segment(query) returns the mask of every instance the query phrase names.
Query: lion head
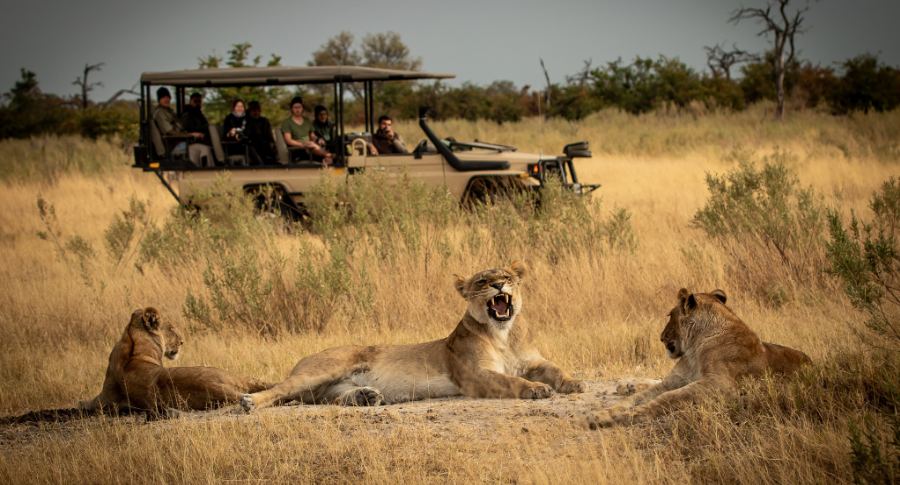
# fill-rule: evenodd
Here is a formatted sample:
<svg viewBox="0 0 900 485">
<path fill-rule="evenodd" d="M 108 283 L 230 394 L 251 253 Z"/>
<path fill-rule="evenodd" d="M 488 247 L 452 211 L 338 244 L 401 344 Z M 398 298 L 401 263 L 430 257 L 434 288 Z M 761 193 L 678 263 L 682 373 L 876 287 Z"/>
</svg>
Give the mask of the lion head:
<svg viewBox="0 0 900 485">
<path fill-rule="evenodd" d="M 171 323 L 162 321 L 159 311 L 152 307 L 148 307 L 142 310 L 137 310 L 132 314 L 133 321 L 137 318 L 140 322 L 139 327 L 146 331 L 163 355 L 170 360 L 178 360 L 180 349 L 183 344 L 183 338 L 177 328 Z"/>
<path fill-rule="evenodd" d="M 527 268 L 523 262 L 517 261 L 511 264 L 509 268 L 495 269 L 480 272 L 468 278 L 456 276 L 455 286 L 458 292 L 468 302 L 468 313 L 478 322 L 502 330 L 510 327 L 522 308 L 522 299 L 520 291 L 520 285 L 527 273 Z"/>
<path fill-rule="evenodd" d="M 669 320 L 661 335 L 660 339 L 667 351 L 667 356 L 671 359 L 676 360 L 683 356 L 685 352 L 684 337 L 692 334 L 697 320 L 697 315 L 708 311 L 711 306 L 724 305 L 728 299 L 723 290 L 718 289 L 706 294 L 693 294 L 683 287 L 678 293 L 677 297 L 678 301 L 674 308 L 668 313 Z"/>
</svg>

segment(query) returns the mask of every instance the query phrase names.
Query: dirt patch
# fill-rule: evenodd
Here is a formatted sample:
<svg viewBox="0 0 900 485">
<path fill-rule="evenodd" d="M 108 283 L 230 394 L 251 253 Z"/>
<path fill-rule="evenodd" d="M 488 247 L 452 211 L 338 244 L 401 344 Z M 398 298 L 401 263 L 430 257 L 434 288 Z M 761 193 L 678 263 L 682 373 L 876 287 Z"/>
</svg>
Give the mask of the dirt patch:
<svg viewBox="0 0 900 485">
<path fill-rule="evenodd" d="M 588 388 L 585 393 L 564 395 L 556 394 L 550 398 L 541 400 L 493 399 L 474 399 L 461 396 L 371 407 L 347 407 L 328 405 L 301 405 L 296 403 L 260 410 L 248 415 L 243 413 L 238 406 L 231 406 L 217 410 L 185 412 L 177 419 L 158 421 L 155 425 L 176 426 L 189 422 L 201 422 L 207 420 L 246 420 L 287 417 L 295 417 L 305 420 L 336 419 L 343 416 L 354 417 L 373 424 L 373 429 L 380 429 L 388 432 L 407 425 L 426 426 L 433 429 L 436 437 L 463 426 L 473 431 L 488 432 L 502 422 L 505 427 L 514 422 L 521 426 L 521 433 L 528 433 L 546 424 L 548 420 L 563 420 L 579 426 L 581 416 L 588 410 L 609 407 L 621 401 L 623 397 L 615 393 L 615 381 L 586 381 Z M 122 415 L 86 415 L 74 410 L 44 410 L 13 417 L 0 417 L 0 443 L 8 444 L 36 439 L 44 432 L 52 431 L 72 434 L 96 421 L 109 420 L 123 424 L 138 425 L 146 421 L 141 412 Z"/>
</svg>

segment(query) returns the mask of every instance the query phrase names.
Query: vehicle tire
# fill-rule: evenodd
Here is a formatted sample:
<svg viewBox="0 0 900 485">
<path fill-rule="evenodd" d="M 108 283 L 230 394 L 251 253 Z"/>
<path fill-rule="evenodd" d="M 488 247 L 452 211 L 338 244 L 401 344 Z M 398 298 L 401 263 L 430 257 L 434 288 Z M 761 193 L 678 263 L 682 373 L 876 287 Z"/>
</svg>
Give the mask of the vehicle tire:
<svg viewBox="0 0 900 485">
<path fill-rule="evenodd" d="M 516 177 L 475 177 L 470 181 L 462 200 L 462 206 L 470 210 L 479 204 L 484 205 L 490 205 L 499 203 L 506 199 L 511 199 L 514 194 L 524 192 L 525 188 L 524 184 Z"/>
</svg>

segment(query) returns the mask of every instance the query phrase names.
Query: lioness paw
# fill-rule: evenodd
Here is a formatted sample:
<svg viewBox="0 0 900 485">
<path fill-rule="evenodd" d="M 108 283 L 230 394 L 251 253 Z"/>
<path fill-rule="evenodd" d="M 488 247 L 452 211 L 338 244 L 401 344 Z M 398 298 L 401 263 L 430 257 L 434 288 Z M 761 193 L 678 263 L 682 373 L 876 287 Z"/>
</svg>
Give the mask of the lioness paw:
<svg viewBox="0 0 900 485">
<path fill-rule="evenodd" d="M 660 380 L 644 378 L 633 378 L 631 379 L 622 379 L 617 382 L 616 387 L 616 394 L 624 396 L 630 395 L 644 390 L 661 382 Z"/>
<path fill-rule="evenodd" d="M 353 399 L 346 404 L 360 406 L 377 406 L 383 403 L 383 395 L 379 390 L 371 387 L 360 387 L 362 388 L 357 388 L 353 394 Z"/>
<path fill-rule="evenodd" d="M 587 388 L 585 381 L 572 379 L 573 380 L 567 380 L 562 383 L 556 391 L 563 394 L 576 393 L 581 393 L 586 392 Z"/>
<path fill-rule="evenodd" d="M 593 430 L 615 426 L 616 423 L 608 410 L 604 409 L 597 411 L 589 412 L 587 416 L 587 421 L 589 428 Z"/>
<path fill-rule="evenodd" d="M 521 398 L 524 399 L 544 399 L 548 398 L 554 394 L 554 391 L 551 387 L 544 384 L 538 384 L 527 389 L 522 393 Z"/>
<path fill-rule="evenodd" d="M 255 403 L 251 394 L 246 394 L 241 397 L 240 402 L 241 407 L 243 411 L 248 413 L 252 411 L 256 408 L 256 403 Z"/>
</svg>

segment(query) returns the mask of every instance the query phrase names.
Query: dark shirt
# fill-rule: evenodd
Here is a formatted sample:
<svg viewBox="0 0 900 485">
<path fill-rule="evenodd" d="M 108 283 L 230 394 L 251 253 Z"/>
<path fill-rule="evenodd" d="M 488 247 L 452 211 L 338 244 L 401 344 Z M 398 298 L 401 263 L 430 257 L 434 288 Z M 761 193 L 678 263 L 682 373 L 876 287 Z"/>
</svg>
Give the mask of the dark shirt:
<svg viewBox="0 0 900 485">
<path fill-rule="evenodd" d="M 335 126 L 333 122 L 329 121 L 322 123 L 316 119 L 313 119 L 310 132 L 315 134 L 318 138 L 322 138 L 327 142 L 331 142 L 333 138 L 334 128 Z"/>
<path fill-rule="evenodd" d="M 236 128 L 242 131 L 246 130 L 248 117 L 247 115 L 239 118 L 229 113 L 224 120 L 223 125 L 223 130 L 226 140 L 231 141 L 235 141 L 235 136 L 232 136 L 230 133 L 233 128 Z M 248 138 L 241 136 L 242 141 L 245 139 L 249 140 Z"/>
<path fill-rule="evenodd" d="M 245 132 L 253 144 L 262 144 L 275 143 L 272 126 L 268 118 L 260 116 L 259 118 L 255 119 L 252 117 L 247 118 Z"/>
<path fill-rule="evenodd" d="M 180 119 L 182 127 L 188 132 L 198 132 L 206 134 L 208 133 L 209 123 L 207 119 L 200 109 L 187 105 Z"/>
<path fill-rule="evenodd" d="M 408 154 L 408 152 L 405 141 L 403 139 L 398 133 L 394 132 L 394 137 L 393 141 L 389 140 L 387 137 L 383 136 L 379 130 L 373 137 L 372 142 L 379 154 L 392 154 L 396 153 L 401 154 Z"/>
</svg>

